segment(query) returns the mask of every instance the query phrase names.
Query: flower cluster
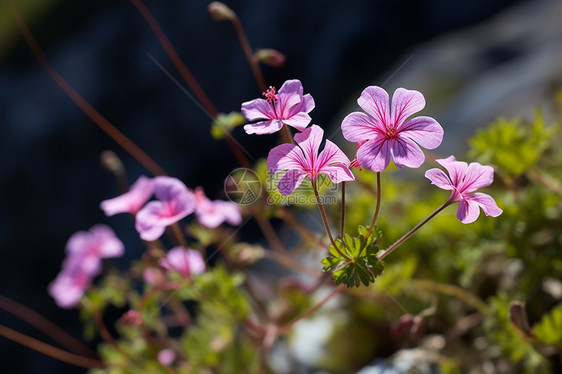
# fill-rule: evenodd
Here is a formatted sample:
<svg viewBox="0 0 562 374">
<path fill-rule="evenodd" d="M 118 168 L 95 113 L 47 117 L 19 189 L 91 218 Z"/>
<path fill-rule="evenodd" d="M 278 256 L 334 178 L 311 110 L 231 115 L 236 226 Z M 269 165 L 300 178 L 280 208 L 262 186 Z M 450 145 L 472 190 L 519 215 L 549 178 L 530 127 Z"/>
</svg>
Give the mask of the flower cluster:
<svg viewBox="0 0 562 374">
<path fill-rule="evenodd" d="M 90 285 L 92 280 L 101 270 L 101 259 L 117 257 L 121 256 L 124 252 L 124 248 L 123 244 L 115 235 L 112 229 L 105 225 L 98 224 L 94 226 L 88 231 L 81 231 L 77 232 L 70 237 L 66 246 L 66 252 L 67 256 L 63 262 L 62 269 L 56 278 L 49 286 L 48 290 L 50 294 L 55 300 L 58 305 L 63 308 L 70 308 L 77 305 L 85 291 Z"/>
<path fill-rule="evenodd" d="M 382 87 L 370 86 L 364 89 L 357 101 L 359 106 L 366 112 L 352 112 L 342 120 L 341 128 L 343 135 L 348 141 L 358 143 L 355 159 L 351 162 L 343 152 L 332 141 L 326 140 L 324 150 L 318 155 L 324 132 L 317 124 L 307 128 L 312 119 L 308 114 L 314 107 L 314 101 L 310 94 L 304 95 L 301 81 L 289 80 L 284 83 L 277 94 L 274 87 L 263 93 L 266 99 L 256 99 L 242 104 L 242 112 L 249 121 L 266 120 L 253 124 L 248 124 L 244 128 L 248 134 L 270 134 L 280 130 L 284 123 L 301 131 L 293 136 L 297 144 L 287 143 L 275 147 L 269 153 L 267 164 L 270 173 L 286 171 L 278 184 L 279 193 L 289 196 L 307 177 L 314 184 L 319 174 L 325 174 L 335 183 L 355 180 L 351 167 L 360 167 L 377 172 L 384 171 L 392 160 L 397 167 L 419 168 L 424 162 L 426 157 L 420 147 L 435 149 L 442 143 L 444 132 L 440 124 L 433 118 L 426 116 L 411 117 L 425 107 L 425 100 L 421 92 L 399 88 L 394 92 L 391 102 L 387 92 Z M 425 175 L 438 187 L 454 191 L 447 203 L 460 202 L 457 217 L 464 223 L 474 222 L 479 214 L 479 207 L 489 216 L 497 217 L 502 211 L 489 195 L 473 192 L 479 188 L 489 186 L 493 181 L 493 168 L 476 163 L 466 164 L 451 157 L 437 161 L 449 171 L 451 179 L 438 169 L 430 169 Z"/>
<path fill-rule="evenodd" d="M 167 227 L 194 213 L 199 223 L 206 228 L 215 228 L 225 222 L 235 225 L 241 224 L 242 217 L 239 207 L 235 203 L 219 200 L 211 201 L 199 186 L 192 192 L 178 179 L 165 176 L 150 178 L 141 175 L 126 193 L 111 199 L 102 201 L 100 207 L 107 216 L 123 213 L 129 213 L 135 216 L 135 226 L 141 238 L 147 241 L 157 240 L 164 232 Z M 115 235 L 112 229 L 100 224 L 93 227 L 87 232 L 76 232 L 69 240 L 66 247 L 67 257 L 63 263 L 61 272 L 49 287 L 49 292 L 60 307 L 69 308 L 76 306 L 96 275 L 101 271 L 101 259 L 121 256 L 124 252 L 124 245 Z M 177 271 L 185 277 L 205 271 L 205 264 L 200 253 L 196 250 L 179 247 L 175 247 L 167 252 L 166 256 L 158 262 L 162 270 Z M 156 283 L 160 270 L 156 268 L 147 268 L 144 276 L 146 283 Z M 157 200 L 149 201 L 154 194 Z"/>
</svg>

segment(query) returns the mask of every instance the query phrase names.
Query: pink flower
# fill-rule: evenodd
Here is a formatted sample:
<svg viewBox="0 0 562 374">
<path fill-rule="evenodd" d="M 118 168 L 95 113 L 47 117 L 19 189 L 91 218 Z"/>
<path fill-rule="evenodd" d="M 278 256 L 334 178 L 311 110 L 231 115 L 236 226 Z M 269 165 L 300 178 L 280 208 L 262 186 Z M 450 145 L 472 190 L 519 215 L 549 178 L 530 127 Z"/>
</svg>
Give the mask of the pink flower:
<svg viewBox="0 0 562 374">
<path fill-rule="evenodd" d="M 101 258 L 107 258 L 118 257 L 122 255 L 124 251 L 123 243 L 116 237 L 112 229 L 105 225 L 94 225 L 89 231 L 80 231 L 72 235 L 69 239 L 66 246 L 67 257 L 63 262 L 62 270 L 54 281 L 49 285 L 48 290 L 49 294 L 53 297 L 58 305 L 63 308 L 70 308 L 77 305 L 84 293 L 91 283 L 92 278 L 101 272 Z"/>
<path fill-rule="evenodd" d="M 144 240 L 150 241 L 158 239 L 164 232 L 166 227 L 180 220 L 193 212 L 195 208 L 195 199 L 194 195 L 182 182 L 175 178 L 164 176 L 154 177 L 154 192 L 158 201 L 152 201 L 148 203 L 137 213 L 135 226 L 141 237 Z"/>
<path fill-rule="evenodd" d="M 106 216 L 111 216 L 120 213 L 127 213 L 136 214 L 141 207 L 149 200 L 153 193 L 153 180 L 144 176 L 140 176 L 137 180 L 130 188 L 129 191 L 117 197 L 102 201 L 100 205 L 101 209 L 105 212 Z"/>
<path fill-rule="evenodd" d="M 195 214 L 199 222 L 204 226 L 211 228 L 215 228 L 225 221 L 233 225 L 238 225 L 242 222 L 242 218 L 239 207 L 238 205 L 232 202 L 217 200 L 212 201 L 206 197 L 201 186 L 195 189 L 195 197 L 196 201 Z"/>
<path fill-rule="evenodd" d="M 425 157 L 419 145 L 429 149 L 433 149 L 440 145 L 443 137 L 443 129 L 433 118 L 422 116 L 406 120 L 411 116 L 425 107 L 425 100 L 422 94 L 417 91 L 398 88 L 394 93 L 392 100 L 392 109 L 390 106 L 388 93 L 382 88 L 375 86 L 368 86 L 357 100 L 359 106 L 368 113 L 354 112 L 346 116 L 341 124 L 343 135 L 348 141 L 355 142 L 368 141 L 358 147 L 357 154 L 357 159 L 360 165 L 370 170 L 378 172 L 383 171 L 388 165 L 391 158 L 398 167 L 418 168 L 424 161 Z"/>
<path fill-rule="evenodd" d="M 157 360 L 163 365 L 167 366 L 171 365 L 174 361 L 176 356 L 174 351 L 171 349 L 164 349 L 160 351 L 159 351 L 157 355 Z"/>
<path fill-rule="evenodd" d="M 441 159 L 435 160 L 440 164 L 445 167 L 449 174 L 449 177 L 441 170 L 436 168 L 426 171 L 425 176 L 435 185 L 442 189 L 448 190 L 452 191 L 448 201 L 451 203 L 459 201 L 459 207 L 457 213 L 457 217 L 461 222 L 466 224 L 473 222 L 478 218 L 481 208 L 487 216 L 498 217 L 503 211 L 497 205 L 492 197 L 483 193 L 473 193 L 477 189 L 491 185 L 493 181 L 494 171 L 491 166 L 485 166 L 476 162 L 468 164 L 465 162 L 457 161 L 453 155 L 445 159 Z"/>
<path fill-rule="evenodd" d="M 79 263 L 79 258 L 71 256 L 65 259 L 61 272 L 57 276 L 54 281 L 49 284 L 48 289 L 48 293 L 54 298 L 56 303 L 59 307 L 67 309 L 75 307 L 78 304 L 86 290 L 91 285 L 92 276 L 83 270 Z"/>
<path fill-rule="evenodd" d="M 200 252 L 192 249 L 185 249 L 182 247 L 174 247 L 167 252 L 166 257 L 160 260 L 159 263 L 162 267 L 168 270 L 175 270 L 187 278 L 192 274 L 203 273 L 205 270 L 205 264 Z"/>
<path fill-rule="evenodd" d="M 324 132 L 318 125 L 313 125 L 300 133 L 296 134 L 294 138 L 298 145 L 288 143 L 282 144 L 272 149 L 269 153 L 267 161 L 267 167 L 272 174 L 284 170 L 288 170 L 279 181 L 278 188 L 281 194 L 288 195 L 292 193 L 302 182 L 304 178 L 308 178 L 314 183 L 320 174 L 325 174 L 330 178 L 332 182 L 337 183 L 344 181 L 354 180 L 354 177 L 349 168 L 350 161 L 347 157 L 335 144 L 327 139 L 324 150 L 319 154 L 318 153 Z"/>
<path fill-rule="evenodd" d="M 307 127 L 311 120 L 308 114 L 315 106 L 314 100 L 310 94 L 303 95 L 303 88 L 301 82 L 295 79 L 286 81 L 281 87 L 277 94 L 274 87 L 270 87 L 269 90 L 263 93 L 266 99 L 256 99 L 243 103 L 241 111 L 249 121 L 260 121 L 260 122 L 245 125 L 244 128 L 247 134 L 270 134 L 279 131 L 282 127 L 284 123 L 293 127 L 301 131 Z"/>
<path fill-rule="evenodd" d="M 80 269 L 89 275 L 94 276 L 98 274 L 101 269 L 101 259 L 119 257 L 123 255 L 124 251 L 124 245 L 115 235 L 114 231 L 109 227 L 103 224 L 94 225 L 89 231 L 81 231 L 77 232 L 70 237 L 66 246 L 66 251 L 69 256 L 78 258 Z"/>
</svg>

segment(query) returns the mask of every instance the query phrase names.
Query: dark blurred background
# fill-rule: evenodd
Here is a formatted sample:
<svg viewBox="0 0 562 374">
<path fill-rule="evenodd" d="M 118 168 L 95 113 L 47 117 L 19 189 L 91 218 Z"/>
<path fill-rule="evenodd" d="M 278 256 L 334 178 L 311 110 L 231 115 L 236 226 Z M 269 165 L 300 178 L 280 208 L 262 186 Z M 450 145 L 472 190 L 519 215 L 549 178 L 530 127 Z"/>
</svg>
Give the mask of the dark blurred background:
<svg viewBox="0 0 562 374">
<path fill-rule="evenodd" d="M 345 114 L 356 108 L 355 101 L 362 89 L 373 83 L 391 90 L 399 86 L 422 91 L 429 105 L 424 113 L 435 117 L 447 131 L 443 145 L 436 151 L 446 155 L 464 147 L 466 136 L 498 115 L 526 114 L 552 92 L 560 80 L 560 4 L 554 0 L 476 0 L 455 3 L 445 0 L 283 1 L 243 0 L 226 2 L 239 16 L 254 48 L 276 48 L 288 58 L 283 68 L 263 67 L 267 83 L 278 87 L 287 79 L 298 78 L 317 103 L 312 115 L 314 124 L 336 128 Z M 115 262 L 121 266 L 140 255 L 142 247 L 127 215 L 106 218 L 99 208 L 99 201 L 120 194 L 114 178 L 100 166 L 99 154 L 109 148 L 122 158 L 130 183 L 147 171 L 110 139 L 62 92 L 38 63 L 21 37 L 7 1 L 0 3 L 0 285 L 0 293 L 30 307 L 80 338 L 82 331 L 77 311 L 57 308 L 46 289 L 60 269 L 65 243 L 71 234 L 100 222 L 110 224 L 128 248 L 126 257 Z M 184 181 L 188 187 L 203 186 L 210 198 L 221 198 L 224 177 L 237 165 L 226 144 L 211 139 L 209 118 L 151 60 L 150 55 L 185 85 L 145 21 L 129 1 L 14 0 L 53 67 L 93 106 L 174 176 Z M 222 112 L 238 111 L 242 102 L 261 96 L 230 23 L 212 21 L 207 12 L 207 1 L 191 0 L 162 1 L 146 0 L 146 4 L 216 107 Z M 0 373 L 79 373 L 85 370 L 64 364 L 0 337 Z M 256 158 L 266 156 L 276 136 L 248 136 L 238 127 L 233 136 Z M 29 326 L 0 309 L 0 324 L 53 343 Z"/>
</svg>

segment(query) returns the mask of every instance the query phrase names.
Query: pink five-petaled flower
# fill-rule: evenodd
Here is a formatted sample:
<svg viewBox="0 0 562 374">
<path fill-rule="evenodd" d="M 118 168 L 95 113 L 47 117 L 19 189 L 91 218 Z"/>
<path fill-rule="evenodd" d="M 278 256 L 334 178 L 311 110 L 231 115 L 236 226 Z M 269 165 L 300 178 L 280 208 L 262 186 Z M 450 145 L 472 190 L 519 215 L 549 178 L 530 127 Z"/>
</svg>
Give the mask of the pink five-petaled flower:
<svg viewBox="0 0 562 374">
<path fill-rule="evenodd" d="M 298 145 L 288 143 L 282 144 L 272 149 L 269 153 L 267 161 L 267 167 L 272 174 L 284 170 L 288 170 L 279 181 L 278 188 L 281 194 L 288 195 L 292 193 L 302 182 L 307 177 L 314 183 L 320 174 L 325 174 L 335 183 L 346 181 L 354 180 L 354 176 L 349 168 L 350 161 L 347 157 L 335 144 L 327 139 L 324 150 L 319 154 L 318 153 L 324 132 L 318 125 L 313 125 L 300 133 L 295 134 L 294 138 Z"/>
<path fill-rule="evenodd" d="M 250 121 L 260 121 L 256 123 L 244 125 L 244 129 L 247 134 L 271 134 L 280 130 L 284 123 L 293 127 L 301 131 L 305 129 L 311 121 L 311 117 L 308 114 L 315 106 L 314 100 L 310 94 L 303 95 L 303 87 L 299 80 L 287 80 L 281 87 L 277 94 L 274 87 L 270 87 L 269 90 L 263 93 L 266 99 L 259 98 L 243 103 L 241 110 L 245 117 Z"/>
<path fill-rule="evenodd" d="M 403 167 L 418 168 L 424 161 L 425 157 L 419 145 L 429 149 L 433 149 L 440 145 L 443 137 L 443 129 L 433 118 L 424 116 L 406 119 L 424 108 L 425 100 L 422 94 L 417 91 L 399 88 L 394 92 L 392 100 L 392 109 L 390 106 L 388 93 L 382 88 L 375 86 L 368 86 L 357 100 L 359 105 L 367 114 L 360 112 L 352 112 L 344 118 L 341 126 L 344 137 L 349 141 L 356 142 L 366 141 L 357 148 L 357 160 L 359 164 L 367 169 L 378 172 L 382 171 L 388 166 L 391 157 L 397 167 Z"/>
<path fill-rule="evenodd" d="M 445 167 L 449 174 L 449 177 L 440 169 L 436 168 L 426 171 L 425 176 L 435 185 L 442 189 L 453 191 L 448 199 L 448 203 L 459 202 L 459 207 L 457 213 L 457 218 L 463 223 L 467 224 L 475 221 L 478 217 L 480 213 L 479 206 L 487 216 L 498 217 L 503 211 L 497 205 L 493 198 L 486 194 L 473 192 L 477 189 L 491 185 L 493 181 L 494 171 L 492 167 L 475 162 L 468 164 L 466 162 L 456 161 L 454 155 L 444 159 L 436 159 L 438 163 Z"/>
<path fill-rule="evenodd" d="M 141 209 L 137 212 L 135 226 L 142 239 L 149 241 L 158 239 L 164 232 L 166 227 L 175 223 L 193 212 L 195 208 L 195 199 L 194 195 L 182 182 L 175 178 L 164 176 L 159 176 L 154 178 L 154 194 L 158 200 L 149 202 Z"/>
<path fill-rule="evenodd" d="M 204 226 L 210 228 L 215 228 L 225 221 L 233 225 L 238 225 L 242 222 L 242 218 L 239 206 L 232 202 L 217 200 L 212 201 L 206 197 L 202 188 L 199 187 L 195 189 L 195 197 L 196 201 L 195 214 L 199 222 Z"/>
<path fill-rule="evenodd" d="M 181 275 L 187 278 L 192 274 L 204 273 L 205 269 L 205 263 L 200 252 L 192 249 L 185 249 L 182 247 L 174 247 L 167 252 L 166 257 L 160 260 L 159 263 L 164 269 L 178 271 Z"/>
<path fill-rule="evenodd" d="M 128 192 L 114 198 L 102 201 L 100 205 L 101 208 L 108 217 L 119 213 L 127 213 L 136 214 L 141 207 L 149 200 L 152 195 L 154 190 L 153 185 L 153 180 L 145 176 L 140 176 L 134 184 L 130 188 Z"/>
<path fill-rule="evenodd" d="M 63 262 L 62 270 L 57 277 L 49 286 L 48 291 L 60 307 L 67 308 L 73 307 L 78 303 L 85 291 L 89 286 L 93 277 L 97 275 L 101 269 L 101 259 L 121 256 L 125 250 L 123 244 L 116 236 L 112 229 L 105 225 L 94 225 L 89 231 L 80 231 L 72 235 L 69 239 L 66 246 L 67 257 Z"/>
</svg>

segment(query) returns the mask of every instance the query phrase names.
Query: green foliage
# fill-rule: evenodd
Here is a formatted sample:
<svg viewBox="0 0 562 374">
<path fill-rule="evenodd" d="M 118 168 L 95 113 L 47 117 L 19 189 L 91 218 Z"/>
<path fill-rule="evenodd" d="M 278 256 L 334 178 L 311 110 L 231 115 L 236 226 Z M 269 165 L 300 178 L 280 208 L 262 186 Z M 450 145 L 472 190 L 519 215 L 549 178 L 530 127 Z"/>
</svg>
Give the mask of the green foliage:
<svg viewBox="0 0 562 374">
<path fill-rule="evenodd" d="M 505 294 L 503 293 L 490 299 L 491 313 L 485 321 L 484 326 L 488 337 L 501 348 L 502 352 L 508 356 L 513 362 L 522 364 L 523 373 L 549 373 L 549 364 L 545 357 L 536 350 L 529 338 L 515 328 L 508 319 L 509 307 L 512 300 Z"/>
<path fill-rule="evenodd" d="M 344 283 L 348 288 L 357 287 L 362 283 L 366 286 L 375 282 L 375 278 L 382 274 L 383 270 L 383 264 L 377 259 L 377 254 L 379 250 L 378 244 L 382 233 L 374 231 L 367 237 L 368 231 L 364 226 L 359 226 L 358 231 L 359 235 L 356 237 L 352 237 L 347 234 L 344 235 L 344 240 L 336 239 L 336 244 L 338 247 L 339 251 L 332 245 L 329 249 L 331 256 L 324 258 L 321 262 L 324 266 L 323 271 L 333 271 L 332 277 L 338 285 Z"/>
<path fill-rule="evenodd" d="M 241 113 L 237 112 L 232 112 L 228 114 L 219 113 L 216 118 L 212 124 L 211 130 L 211 134 L 215 140 L 219 140 L 224 138 L 228 134 L 235 128 L 243 124 L 247 123 L 246 119 Z"/>
<path fill-rule="evenodd" d="M 509 176 L 519 176 L 536 164 L 544 150 L 549 147 L 551 138 L 557 130 L 556 126 L 545 127 L 542 113 L 537 109 L 534 119 L 530 125 L 525 123 L 520 117 L 509 120 L 501 117 L 489 127 L 480 131 L 469 141 L 472 149 L 469 155 L 476 158 L 481 163 L 496 165 L 500 170 Z"/>
<path fill-rule="evenodd" d="M 562 304 L 560 304 L 552 309 L 549 313 L 544 315 L 540 321 L 533 326 L 533 330 L 539 339 L 544 342 L 554 345 L 561 349 L 562 349 Z"/>
</svg>

